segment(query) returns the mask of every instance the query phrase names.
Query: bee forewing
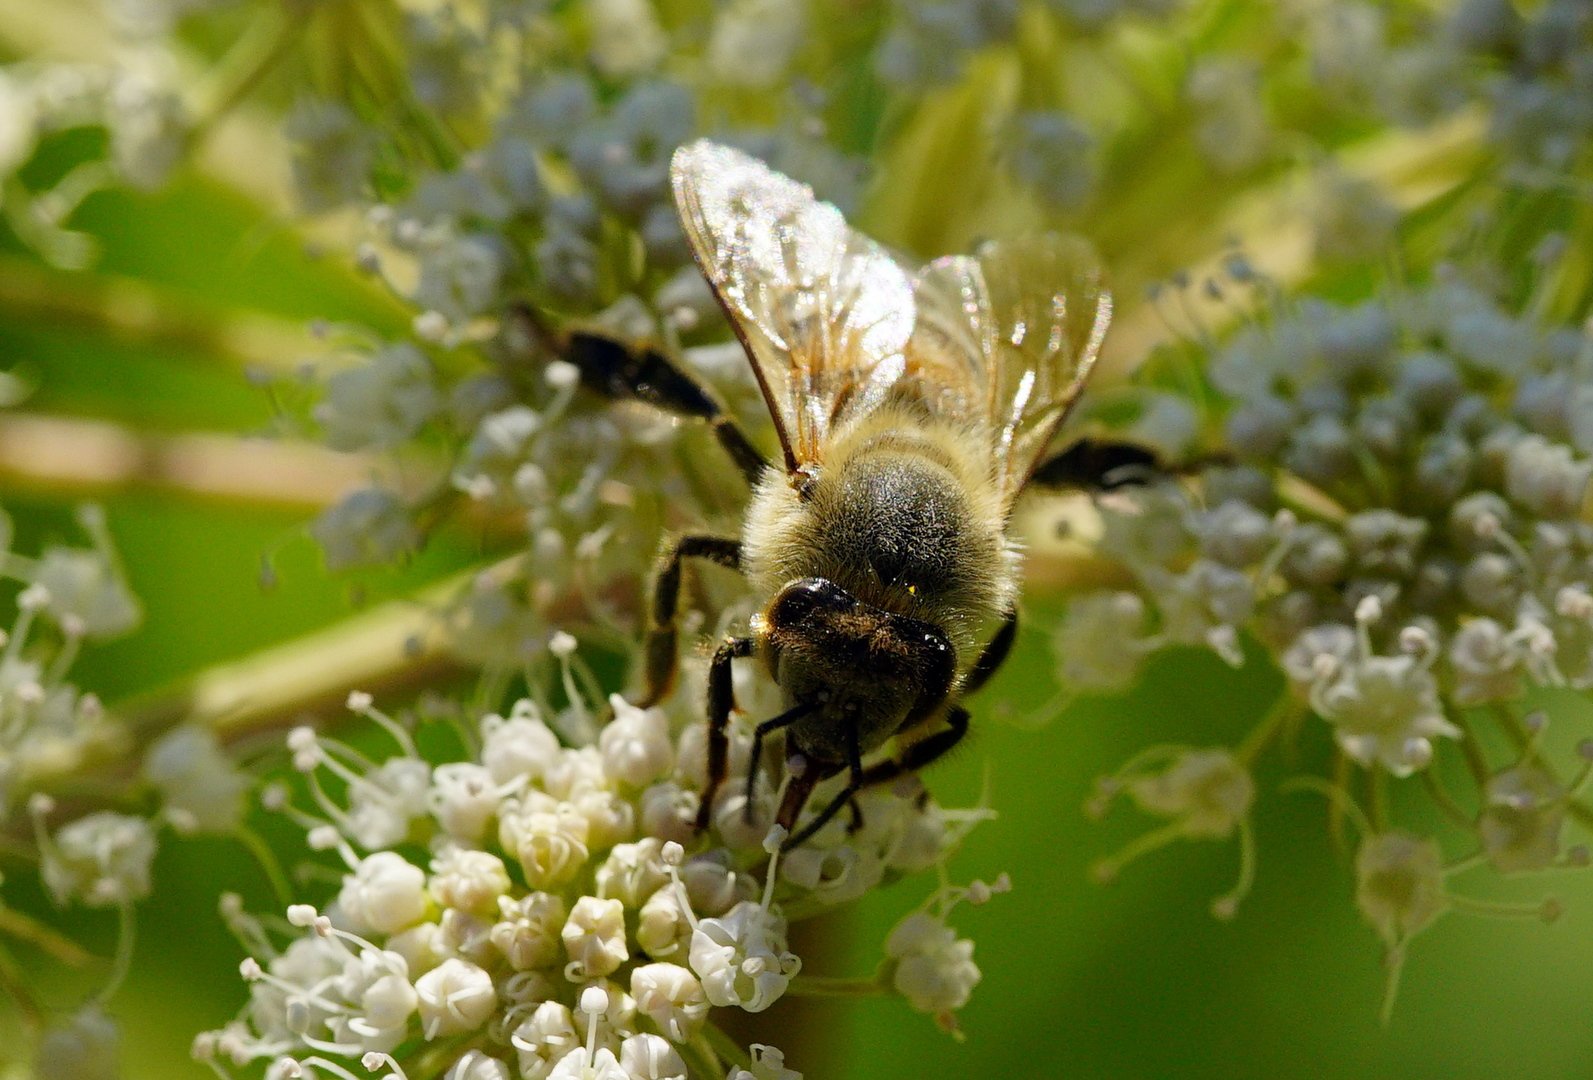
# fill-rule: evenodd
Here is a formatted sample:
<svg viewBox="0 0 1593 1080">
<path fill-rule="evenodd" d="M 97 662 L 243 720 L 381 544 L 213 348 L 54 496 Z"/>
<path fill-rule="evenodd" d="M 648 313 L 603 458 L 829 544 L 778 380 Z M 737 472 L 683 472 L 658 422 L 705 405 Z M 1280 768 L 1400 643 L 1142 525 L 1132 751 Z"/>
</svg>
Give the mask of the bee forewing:
<svg viewBox="0 0 1593 1080">
<path fill-rule="evenodd" d="M 1089 246 L 1077 238 L 1050 234 L 987 246 L 978 256 L 944 258 L 926 266 L 914 282 L 917 325 L 909 349 L 910 369 L 923 367 L 923 381 L 943 384 L 943 408 L 988 427 L 995 480 L 1007 508 L 1015 500 L 1082 391 L 1097 358 L 1111 313 L 1111 295 L 1102 287 L 1099 263 Z"/>
<path fill-rule="evenodd" d="M 705 140 L 680 147 L 672 160 L 671 175 L 678 210 L 698 263 L 748 352 L 780 438 L 789 471 L 819 462 L 826 437 L 843 412 L 877 405 L 904 369 L 903 351 L 914 324 L 913 289 L 907 274 L 882 247 L 849 227 L 835 206 L 815 199 L 810 189 L 736 150 Z"/>
</svg>

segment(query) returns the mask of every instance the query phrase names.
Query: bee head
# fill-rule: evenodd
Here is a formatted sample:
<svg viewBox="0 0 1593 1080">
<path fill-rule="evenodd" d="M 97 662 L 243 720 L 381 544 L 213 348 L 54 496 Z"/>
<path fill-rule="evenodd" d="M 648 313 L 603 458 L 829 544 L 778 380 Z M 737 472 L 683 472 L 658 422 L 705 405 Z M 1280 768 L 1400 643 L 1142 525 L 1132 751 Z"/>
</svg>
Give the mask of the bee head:
<svg viewBox="0 0 1593 1080">
<path fill-rule="evenodd" d="M 764 615 L 764 629 L 771 665 L 788 707 L 806 706 L 812 710 L 790 728 L 789 745 L 818 763 L 841 764 L 880 745 L 908 721 L 939 705 L 950 691 L 956 672 L 956 653 L 944 630 L 928 622 L 882 610 L 861 602 L 835 583 L 823 578 L 806 578 L 788 584 L 777 594 Z"/>
</svg>

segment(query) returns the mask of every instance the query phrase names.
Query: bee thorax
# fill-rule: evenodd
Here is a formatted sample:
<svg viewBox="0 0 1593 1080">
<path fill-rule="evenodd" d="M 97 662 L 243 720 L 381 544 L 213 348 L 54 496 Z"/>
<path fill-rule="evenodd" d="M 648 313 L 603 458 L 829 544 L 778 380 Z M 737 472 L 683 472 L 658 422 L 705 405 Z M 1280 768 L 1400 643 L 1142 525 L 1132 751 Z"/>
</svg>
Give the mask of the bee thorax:
<svg viewBox="0 0 1593 1080">
<path fill-rule="evenodd" d="M 756 586 L 772 592 L 794 579 L 822 576 L 873 608 L 925 620 L 946 630 L 961 649 L 971 648 L 970 631 L 1009 601 L 1011 559 L 1000 521 L 979 485 L 973 483 L 955 458 L 956 440 L 948 433 L 897 431 L 877 434 L 859 446 L 843 446 L 801 497 L 783 483 L 761 486 L 747 522 L 748 570 Z"/>
</svg>

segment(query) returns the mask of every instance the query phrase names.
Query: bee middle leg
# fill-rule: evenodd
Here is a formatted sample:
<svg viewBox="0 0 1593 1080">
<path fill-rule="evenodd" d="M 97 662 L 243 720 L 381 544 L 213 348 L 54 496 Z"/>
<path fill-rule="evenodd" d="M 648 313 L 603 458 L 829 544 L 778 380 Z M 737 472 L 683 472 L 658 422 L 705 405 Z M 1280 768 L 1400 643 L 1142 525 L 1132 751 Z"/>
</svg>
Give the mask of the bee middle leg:
<svg viewBox="0 0 1593 1080">
<path fill-rule="evenodd" d="M 748 637 L 726 638 L 715 652 L 709 668 L 707 693 L 708 733 L 706 777 L 700 800 L 695 826 L 698 831 L 706 830 L 710 820 L 714 799 L 728 774 L 728 722 L 735 703 L 732 682 L 732 665 L 734 660 L 752 655 L 756 647 L 755 639 Z"/>
<path fill-rule="evenodd" d="M 676 624 L 683 560 L 690 558 L 701 558 L 738 571 L 741 563 L 741 542 L 734 538 L 705 535 L 686 535 L 671 539 L 665 548 L 654 583 L 649 628 L 645 643 L 645 690 L 639 707 L 647 708 L 657 704 L 673 686 L 678 668 L 678 638 Z"/>
</svg>

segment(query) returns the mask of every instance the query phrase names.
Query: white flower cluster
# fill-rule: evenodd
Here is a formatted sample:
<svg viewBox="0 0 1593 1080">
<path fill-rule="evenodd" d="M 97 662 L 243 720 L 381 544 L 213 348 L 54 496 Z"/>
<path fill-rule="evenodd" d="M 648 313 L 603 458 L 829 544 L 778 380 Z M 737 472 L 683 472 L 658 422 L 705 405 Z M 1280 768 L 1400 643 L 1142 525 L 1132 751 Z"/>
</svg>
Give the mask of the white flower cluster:
<svg viewBox="0 0 1593 1080">
<path fill-rule="evenodd" d="M 350 1075 L 351 1062 L 374 1062 L 402 1077 L 424 1055 L 428 1077 L 645 1080 L 725 1073 L 716 1040 L 704 1034 L 715 1007 L 761 1012 L 783 996 L 802 964 L 787 946 L 787 922 L 855 898 L 887 880 L 938 865 L 980 813 L 946 813 L 911 785 L 861 796 L 862 826 L 825 828 L 811 844 L 781 854 L 782 830 L 769 827 L 776 793 L 766 774 L 757 778 L 751 807 L 739 791 L 721 796 L 710 832 L 698 836 L 693 824 L 706 761 L 703 722 L 674 724 L 663 710 L 640 710 L 614 696 L 613 717 L 590 744 L 566 747 L 530 700 L 482 721 L 471 758 L 433 766 L 420 757 L 408 730 L 355 693 L 350 707 L 389 730 L 401 752 L 380 762 L 302 727 L 287 742 L 317 810 L 296 809 L 278 792 L 269 803 L 304 825 L 312 849 L 335 851 L 346 865 L 340 890 L 326 907 L 291 907 L 288 921 L 306 932 L 278 951 L 254 923 L 231 913 L 256 956 L 243 964 L 252 999 L 237 1023 L 200 1037 L 195 1053 L 227 1076 L 226 1065 L 268 1059 L 270 1076 Z M 945 929 L 942 909 L 931 930 L 901 931 L 887 948 L 896 966 L 895 987 L 915 1006 L 949 1019 L 978 978 L 968 944 Z M 737 1075 L 796 1078 L 776 1050 L 756 1047 Z M 737 730 L 731 757 L 745 770 L 749 735 Z"/>
<path fill-rule="evenodd" d="M 927 2 L 900 1 L 890 4 L 890 21 L 874 52 L 874 65 L 881 79 L 894 86 L 918 90 L 956 81 L 973 53 L 993 45 L 1011 42 L 1019 33 L 1022 5 L 1015 0 L 931 0 Z M 1139 18 L 1149 23 L 1183 5 L 1181 0 L 1048 0 L 1032 14 L 1059 19 L 1069 33 L 1106 35 L 1118 22 Z"/>
<path fill-rule="evenodd" d="M 104 1009 L 126 975 L 133 942 L 134 907 L 150 895 L 161 820 L 186 833 L 236 834 L 241 830 L 248 781 L 207 729 L 176 726 L 143 747 L 140 765 L 123 790 L 132 796 L 143 790 L 158 799 L 159 812 L 149 816 L 77 805 L 68 820 L 55 799 L 41 790 L 113 748 L 120 754 L 128 747 L 127 731 L 102 708 L 97 697 L 70 682 L 71 670 L 83 646 L 127 635 L 142 621 L 142 607 L 129 589 L 101 510 L 86 506 L 77 514 L 90 546 L 48 545 L 35 557 L 12 550 L 10 520 L 0 512 L 0 574 L 21 583 L 10 631 L 0 633 L 0 825 L 11 823 L 23 809 L 31 822 L 38 876 L 46 894 L 59 906 L 115 910 L 120 917 L 116 956 L 103 985 L 80 1011 L 41 1031 L 23 1045 L 34 1055 L 34 1075 L 50 1078 L 110 1078 L 118 1075 L 119 1036 L 114 1020 Z M 21 911 L 11 912 L 9 931 L 23 936 L 31 917 Z"/>
<path fill-rule="evenodd" d="M 18 237 L 46 259 L 64 267 L 82 268 L 98 253 L 91 236 L 72 227 L 71 218 L 87 197 L 114 184 L 147 191 L 162 186 L 182 157 L 194 120 L 180 90 L 177 61 L 169 42 L 154 34 L 134 33 L 119 40 L 121 55 L 116 63 L 87 63 L 22 61 L 0 66 L 0 206 L 0 214 Z M 103 147 L 65 171 L 45 170 L 52 177 L 44 187 L 27 168 L 57 133 L 76 129 L 96 129 L 104 133 Z"/>
<path fill-rule="evenodd" d="M 35 558 L 10 550 L 10 520 L 0 515 L 0 573 L 22 583 L 11 630 L 0 633 L 0 823 L 27 801 L 38 839 L 41 872 L 50 891 L 58 901 L 109 907 L 139 899 L 149 892 L 149 865 L 155 845 L 153 824 L 143 818 L 108 812 L 92 813 L 50 833 L 45 820 L 55 812 L 54 800 L 38 794 L 25 798 L 38 774 L 68 774 L 94 749 L 118 745 L 125 734 L 106 714 L 97 696 L 68 681 L 81 647 L 125 636 L 142 622 L 142 607 L 129 588 L 100 509 L 91 506 L 80 509 L 77 519 L 92 543 L 87 547 L 49 545 Z M 241 823 L 248 780 L 225 755 L 210 731 L 179 725 L 145 747 L 141 778 L 160 798 L 163 816 L 182 832 L 231 833 Z"/>
</svg>

